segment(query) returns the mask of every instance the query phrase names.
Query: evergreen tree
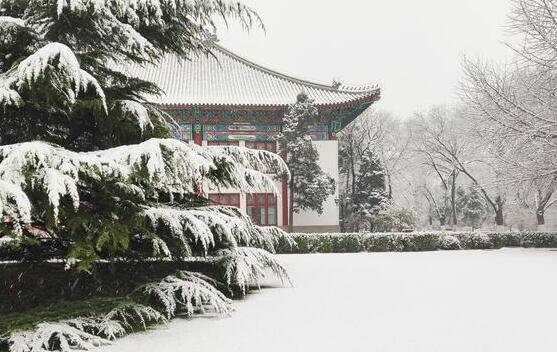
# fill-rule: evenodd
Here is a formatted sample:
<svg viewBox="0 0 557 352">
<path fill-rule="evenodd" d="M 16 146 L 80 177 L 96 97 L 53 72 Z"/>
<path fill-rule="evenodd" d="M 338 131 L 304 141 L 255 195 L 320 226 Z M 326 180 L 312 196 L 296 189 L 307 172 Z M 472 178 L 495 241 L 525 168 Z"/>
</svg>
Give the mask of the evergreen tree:
<svg viewBox="0 0 557 352">
<path fill-rule="evenodd" d="M 355 192 L 353 200 L 353 210 L 356 216 L 360 219 L 369 223 L 369 230 L 373 230 L 373 219 L 386 204 L 387 197 L 384 171 L 378 158 L 372 151 L 368 151 L 362 156 L 360 165 L 355 182 Z"/>
<path fill-rule="evenodd" d="M 478 188 L 474 186 L 470 186 L 467 190 L 461 187 L 457 188 L 457 205 L 461 218 L 461 222 L 474 228 L 480 228 L 488 213 L 488 207 L 483 196 Z"/>
<path fill-rule="evenodd" d="M 68 265 L 90 270 L 93 262 L 100 259 L 125 258 L 143 259 L 155 256 L 175 260 L 190 256 L 204 256 L 226 274 L 226 283 L 242 286 L 247 277 L 235 278 L 250 268 L 261 274 L 263 267 L 276 264 L 252 247 L 261 247 L 273 252 L 275 242 L 286 234 L 278 229 L 256 227 L 246 214 L 236 208 L 211 206 L 197 191 L 201 182 L 210 187 L 235 187 L 250 193 L 268 191 L 275 186 L 266 173 L 288 173 L 284 160 L 272 153 L 231 147 L 204 148 L 167 138 L 173 125 L 171 118 L 143 98 L 149 94 L 160 94 L 159 88 L 150 83 L 127 76 L 116 68 L 130 64 L 156 63 L 166 53 L 170 52 L 184 57 L 210 53 L 208 41 L 215 16 L 238 19 L 247 28 L 259 22 L 256 14 L 242 4 L 217 0 L 194 1 L 106 0 L 0 0 L 0 162 L 0 237 L 4 243 L 8 240 L 17 248 L 33 245 L 43 246 L 45 256 L 53 254 L 53 246 Z M 246 261 L 252 263 L 242 269 L 235 268 Z"/>
<path fill-rule="evenodd" d="M 296 103 L 291 105 L 283 119 L 283 128 L 279 140 L 281 151 L 286 154 L 286 163 L 290 171 L 289 190 L 289 231 L 292 232 L 293 224 L 293 215 L 303 210 L 312 210 L 321 214 L 323 210 L 323 204 L 327 198 L 335 192 L 335 181 L 322 170 L 318 163 L 319 154 L 312 142 L 308 129 L 318 121 L 318 111 L 313 102 L 303 91 L 297 97 Z"/>
</svg>

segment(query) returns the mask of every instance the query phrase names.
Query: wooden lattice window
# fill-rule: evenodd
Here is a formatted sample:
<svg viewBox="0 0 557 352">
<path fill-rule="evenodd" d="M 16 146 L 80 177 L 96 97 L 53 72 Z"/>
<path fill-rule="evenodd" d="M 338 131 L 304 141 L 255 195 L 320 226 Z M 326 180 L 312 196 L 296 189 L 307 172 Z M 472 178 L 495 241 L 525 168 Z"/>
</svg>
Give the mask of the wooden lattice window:
<svg viewBox="0 0 557 352">
<path fill-rule="evenodd" d="M 247 194 L 246 211 L 251 218 L 254 223 L 259 225 L 266 226 L 277 225 L 277 197 L 273 194 Z"/>
<path fill-rule="evenodd" d="M 277 143 L 274 141 L 247 141 L 246 140 L 245 145 L 247 148 L 261 150 L 265 150 L 276 153 L 277 151 Z"/>
<path fill-rule="evenodd" d="M 207 145 L 210 146 L 239 146 L 239 142 L 237 141 L 207 141 Z"/>
<path fill-rule="evenodd" d="M 225 206 L 231 206 L 239 208 L 240 206 L 240 194 L 238 193 L 216 193 L 214 194 L 209 194 L 208 197 L 211 201 L 217 204 Z"/>
</svg>

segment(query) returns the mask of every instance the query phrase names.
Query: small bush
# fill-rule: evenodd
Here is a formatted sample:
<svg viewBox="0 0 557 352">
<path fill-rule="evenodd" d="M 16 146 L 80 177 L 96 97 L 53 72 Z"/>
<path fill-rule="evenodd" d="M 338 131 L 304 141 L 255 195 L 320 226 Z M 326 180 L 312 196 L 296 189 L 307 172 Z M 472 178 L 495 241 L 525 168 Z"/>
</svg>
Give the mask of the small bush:
<svg viewBox="0 0 557 352">
<path fill-rule="evenodd" d="M 443 250 L 456 250 L 461 249 L 461 244 L 459 240 L 454 236 L 447 234 L 446 235 L 440 236 L 439 246 L 441 246 L 439 248 Z"/>
<path fill-rule="evenodd" d="M 278 246 L 277 253 L 337 253 L 405 251 L 423 251 L 469 249 L 494 249 L 508 247 L 557 248 L 557 233 L 492 233 L 470 232 L 420 232 L 416 233 L 358 233 L 306 234 L 296 234 L 292 235 L 297 244 L 292 247 L 283 243 Z"/>
<path fill-rule="evenodd" d="M 459 240 L 463 249 L 490 249 L 494 248 L 494 244 L 491 238 L 488 234 L 482 233 L 465 233 L 463 234 L 457 234 L 455 235 Z"/>
</svg>

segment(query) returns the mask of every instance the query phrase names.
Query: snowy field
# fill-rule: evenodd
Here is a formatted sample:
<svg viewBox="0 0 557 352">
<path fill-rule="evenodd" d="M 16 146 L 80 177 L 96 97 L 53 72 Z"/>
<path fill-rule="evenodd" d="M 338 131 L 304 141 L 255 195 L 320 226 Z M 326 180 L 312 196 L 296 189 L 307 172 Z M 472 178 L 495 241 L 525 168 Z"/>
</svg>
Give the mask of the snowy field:
<svg viewBox="0 0 557 352">
<path fill-rule="evenodd" d="M 279 258 L 290 270 L 295 287 L 264 289 L 235 304 L 237 311 L 229 318 L 198 318 L 191 321 L 175 320 L 166 326 L 144 333 L 129 336 L 100 351 L 136 352 L 140 351 L 237 352 L 335 351 L 426 352 L 537 351 L 557 351 L 557 251 L 528 249 L 504 249 L 493 251 L 461 251 L 401 253 L 283 255 Z"/>
</svg>

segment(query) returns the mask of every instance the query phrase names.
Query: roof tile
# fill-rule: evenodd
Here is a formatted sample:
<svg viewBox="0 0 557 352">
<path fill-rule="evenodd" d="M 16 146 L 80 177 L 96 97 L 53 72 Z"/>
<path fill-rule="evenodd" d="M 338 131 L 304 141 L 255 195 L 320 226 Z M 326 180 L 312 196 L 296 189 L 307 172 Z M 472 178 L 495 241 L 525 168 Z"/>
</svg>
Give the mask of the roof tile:
<svg viewBox="0 0 557 352">
<path fill-rule="evenodd" d="M 153 65 L 142 66 L 136 63 L 126 67 L 121 66 L 116 68 L 128 75 L 150 81 L 158 85 L 166 93 L 161 96 L 147 98 L 152 102 L 166 106 L 181 105 L 195 106 L 218 105 L 245 106 L 285 106 L 293 102 L 297 94 L 303 91 L 320 106 L 329 106 L 365 102 L 373 102 L 379 98 L 380 90 L 378 86 L 349 86 L 343 85 L 337 88 L 330 86 L 297 79 L 260 66 L 237 55 L 220 46 L 215 44 L 212 55 L 199 55 L 188 60 L 169 54 L 165 56 L 157 66 Z"/>
</svg>

